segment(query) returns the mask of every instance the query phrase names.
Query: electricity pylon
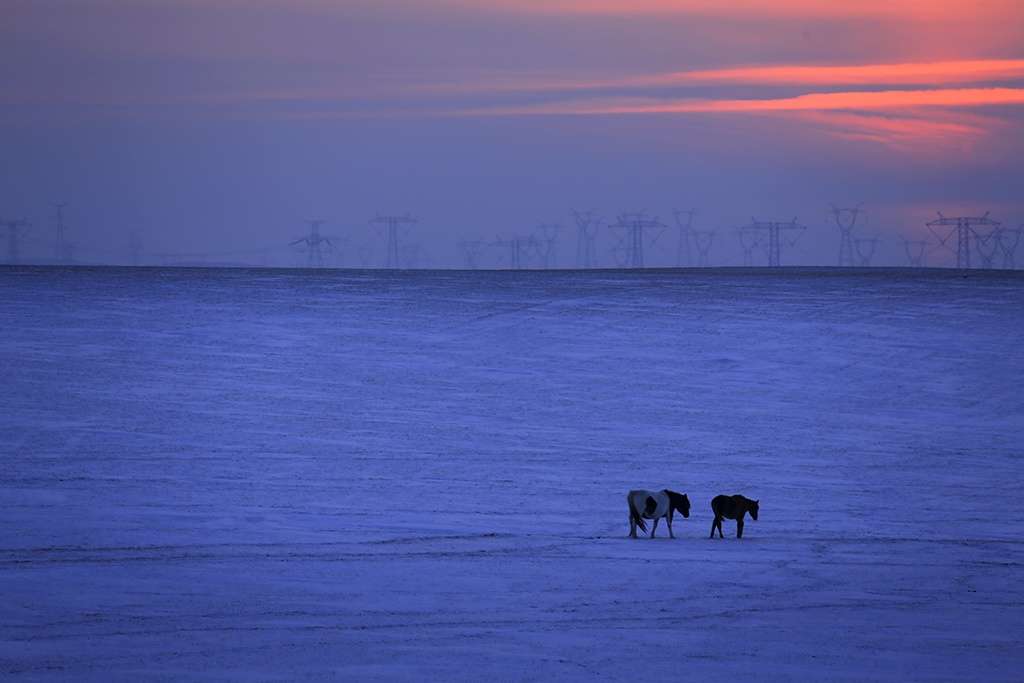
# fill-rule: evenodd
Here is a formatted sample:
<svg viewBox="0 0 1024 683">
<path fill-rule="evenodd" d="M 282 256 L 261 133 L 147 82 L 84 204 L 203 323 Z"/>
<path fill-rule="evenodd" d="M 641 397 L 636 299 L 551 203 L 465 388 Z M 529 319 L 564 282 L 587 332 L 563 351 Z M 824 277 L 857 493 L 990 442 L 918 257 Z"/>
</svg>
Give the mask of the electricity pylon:
<svg viewBox="0 0 1024 683">
<path fill-rule="evenodd" d="M 578 244 L 575 268 L 591 269 L 597 267 L 596 252 L 596 236 L 601 220 L 593 218 L 594 210 L 585 213 L 572 210 L 578 230 Z"/>
<path fill-rule="evenodd" d="M 1019 243 L 1022 230 L 1024 230 L 1024 225 L 1012 230 L 998 228 L 997 231 L 999 245 L 1003 252 L 1003 269 L 1015 269 L 1014 252 Z"/>
<path fill-rule="evenodd" d="M 333 267 L 341 268 L 345 268 L 345 262 L 346 254 L 348 250 L 349 238 L 339 238 L 335 236 L 334 241 L 330 243 L 331 249 L 334 252 Z"/>
<path fill-rule="evenodd" d="M 781 263 L 781 244 L 783 237 L 791 247 L 805 230 L 806 226 L 797 224 L 795 219 L 787 223 L 777 222 L 762 222 L 752 219 L 752 223 L 744 227 L 745 231 L 761 233 L 767 233 L 769 240 L 768 253 L 769 267 L 779 267 Z M 794 238 L 788 237 L 786 233 L 800 231 Z"/>
<path fill-rule="evenodd" d="M 711 231 L 694 231 L 693 234 L 694 243 L 698 251 L 698 267 L 709 267 L 708 254 L 718 230 Z"/>
<path fill-rule="evenodd" d="M 539 241 L 533 236 L 525 238 L 516 236 L 509 240 L 504 240 L 499 236 L 493 244 L 494 250 L 508 249 L 510 256 L 510 266 L 511 270 L 522 270 L 524 260 L 529 264 L 529 251 L 538 249 Z"/>
<path fill-rule="evenodd" d="M 8 255 L 7 262 L 11 264 L 16 264 L 20 262 L 18 243 L 21 238 L 26 236 L 32 225 L 23 219 L 17 220 L 0 221 L 0 228 L 3 232 L 1 234 L 8 238 Z"/>
<path fill-rule="evenodd" d="M 860 265 L 864 267 L 869 267 L 877 246 L 881 241 L 880 235 L 877 235 L 870 240 L 866 239 L 854 238 L 854 242 L 857 254 L 860 260 Z"/>
<path fill-rule="evenodd" d="M 696 206 L 685 212 L 673 208 L 673 214 L 680 231 L 680 236 L 679 245 L 677 253 L 677 267 L 692 267 L 692 262 L 690 244 L 690 234 L 693 216 L 696 210 Z M 686 218 L 684 222 L 683 218 L 684 214 Z"/>
<path fill-rule="evenodd" d="M 311 226 L 311 233 L 306 236 L 298 238 L 289 244 L 296 245 L 304 242 L 307 246 L 307 267 L 312 268 L 324 268 L 324 263 L 323 256 L 321 248 L 321 244 L 325 243 L 330 246 L 332 242 L 326 237 L 319 234 L 319 226 L 327 221 L 306 220 L 306 223 Z"/>
<path fill-rule="evenodd" d="M 483 243 L 479 240 L 473 240 L 459 239 L 460 250 L 463 257 L 465 268 L 471 270 L 479 268 L 479 258 Z"/>
<path fill-rule="evenodd" d="M 543 269 L 553 269 L 557 267 L 557 262 L 555 244 L 558 232 L 561 227 L 561 223 L 553 224 L 549 224 L 541 223 L 541 230 L 544 237 L 544 250 L 540 253 L 543 265 Z M 538 251 L 541 249 L 538 244 Z"/>
<path fill-rule="evenodd" d="M 54 261 L 66 263 L 71 260 L 71 246 L 67 244 L 64 238 L 63 209 L 69 204 L 65 203 L 54 203 L 53 205 L 57 210 L 57 216 L 56 235 L 54 247 Z"/>
<path fill-rule="evenodd" d="M 619 213 L 618 223 L 608 226 L 614 229 L 624 230 L 624 236 L 622 241 L 626 243 L 627 260 L 630 268 L 637 269 L 644 268 L 644 249 L 645 235 L 653 245 L 668 226 L 658 221 L 656 216 L 653 220 L 643 218 L 643 212 L 638 213 Z M 656 231 L 652 238 L 649 231 Z"/>
<path fill-rule="evenodd" d="M 857 219 L 859 213 L 861 213 L 860 204 L 851 208 L 840 208 L 831 203 L 829 203 L 832 208 L 837 225 L 841 232 L 841 238 L 838 265 L 841 267 L 846 266 L 850 267 L 854 266 L 854 254 L 852 230 Z"/>
<path fill-rule="evenodd" d="M 926 224 L 943 246 L 955 233 L 957 237 L 957 269 L 971 269 L 970 248 L 970 239 L 972 235 L 977 236 L 981 234 L 974 226 L 992 226 L 993 230 L 998 229 L 1001 224 L 988 218 L 989 212 L 987 211 L 980 217 L 952 217 L 948 218 L 938 212 L 939 218 Z M 943 236 L 936 231 L 935 227 L 952 227 L 954 228 Z"/>
<path fill-rule="evenodd" d="M 995 256 L 1000 247 L 998 231 L 999 233 L 1000 227 L 995 230 L 986 234 L 983 233 L 975 234 L 975 248 L 982 260 L 982 268 L 987 269 L 992 269 Z"/>
<path fill-rule="evenodd" d="M 419 242 L 405 246 L 402 250 L 406 267 L 411 269 L 421 267 L 421 259 L 423 248 L 423 244 Z"/>
<path fill-rule="evenodd" d="M 922 267 L 924 263 L 924 259 L 925 251 L 929 242 L 927 237 L 922 240 L 916 241 L 909 241 L 901 237 L 904 246 L 908 261 L 911 267 Z"/>
<path fill-rule="evenodd" d="M 369 221 L 372 226 L 377 229 L 379 234 L 386 230 L 388 239 L 387 252 L 387 269 L 400 269 L 399 248 L 399 230 L 405 236 L 418 221 L 407 214 L 403 216 L 380 216 L 379 214 Z"/>
<path fill-rule="evenodd" d="M 140 264 L 141 256 L 143 250 L 141 242 L 137 232 L 134 229 L 129 236 L 129 242 L 128 246 L 129 256 L 132 266 L 137 266 Z"/>
<path fill-rule="evenodd" d="M 757 233 L 748 233 L 744 230 L 740 228 L 735 228 L 744 254 L 743 267 L 749 267 L 753 266 L 753 250 L 762 243 L 764 235 Z"/>
</svg>

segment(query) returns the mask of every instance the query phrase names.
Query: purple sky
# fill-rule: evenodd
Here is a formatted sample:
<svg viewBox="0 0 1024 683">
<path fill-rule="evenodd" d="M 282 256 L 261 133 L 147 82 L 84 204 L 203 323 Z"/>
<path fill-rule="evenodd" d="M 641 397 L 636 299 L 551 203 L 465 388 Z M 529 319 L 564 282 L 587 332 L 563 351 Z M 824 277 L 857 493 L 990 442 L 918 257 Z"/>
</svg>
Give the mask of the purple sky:
<svg viewBox="0 0 1024 683">
<path fill-rule="evenodd" d="M 768 2 L 521 0 L 376 0 L 372 2 L 244 0 L 5 0 L 0 32 L 1 221 L 26 219 L 33 224 L 19 247 L 22 260 L 53 257 L 57 203 L 65 203 L 66 235 L 81 262 L 127 263 L 133 230 L 149 263 L 195 260 L 304 265 L 306 256 L 287 244 L 309 231 L 306 220 L 317 220 L 334 245 L 328 265 L 384 266 L 387 243 L 368 222 L 376 215 L 411 215 L 419 222 L 401 239 L 403 266 L 463 267 L 459 239 L 483 241 L 479 266 L 509 265 L 495 239 L 543 235 L 540 225 L 561 223 L 554 266 L 576 265 L 578 231 L 571 210 L 590 211 L 612 224 L 621 212 L 643 212 L 669 226 L 646 250 L 646 265 L 677 266 L 679 234 L 672 210 L 697 208 L 692 225 L 700 233 L 714 232 L 708 265 L 744 265 L 737 229 L 753 221 L 792 221 L 808 227 L 794 246 L 783 245 L 783 264 L 836 265 L 841 237 L 828 204 L 863 207 L 853 233 L 865 243 L 879 235 L 872 265 L 907 265 L 904 240 L 922 240 L 938 210 L 949 216 L 983 214 L 1014 230 L 1024 221 L 1024 42 L 1024 7 L 1015 1 L 894 2 L 868 0 L 847 11 L 804 0 Z M 599 265 L 623 263 L 622 234 L 603 226 L 597 235 Z M 952 265 L 956 254 L 931 236 L 925 264 Z"/>
</svg>

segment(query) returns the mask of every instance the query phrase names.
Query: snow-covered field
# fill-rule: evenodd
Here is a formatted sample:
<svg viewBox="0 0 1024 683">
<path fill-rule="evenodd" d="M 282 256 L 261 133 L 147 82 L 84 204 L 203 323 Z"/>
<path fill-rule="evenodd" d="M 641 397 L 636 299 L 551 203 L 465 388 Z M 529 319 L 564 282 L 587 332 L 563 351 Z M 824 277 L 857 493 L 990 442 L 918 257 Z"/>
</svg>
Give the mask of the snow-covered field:
<svg viewBox="0 0 1024 683">
<path fill-rule="evenodd" d="M 51 681 L 221 680 L 696 681 L 738 674 L 753 680 L 1020 680 L 1024 674 L 1024 279 L 1019 272 L 799 269 L 669 272 L 408 272 L 6 268 L 0 269 L 0 679 Z M 628 540 L 627 490 L 667 487 L 689 495 L 693 514 L 674 523 L 677 539 Z M 738 492 L 760 500 L 761 514 L 738 541 L 728 519 L 725 540 L 709 540 L 712 496 Z"/>
</svg>

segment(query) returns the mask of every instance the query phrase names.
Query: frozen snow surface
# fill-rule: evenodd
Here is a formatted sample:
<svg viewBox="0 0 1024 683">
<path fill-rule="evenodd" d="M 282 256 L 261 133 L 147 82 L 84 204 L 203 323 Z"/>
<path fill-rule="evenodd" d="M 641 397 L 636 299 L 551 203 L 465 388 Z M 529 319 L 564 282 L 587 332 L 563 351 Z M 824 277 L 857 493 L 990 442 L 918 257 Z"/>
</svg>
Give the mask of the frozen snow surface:
<svg viewBox="0 0 1024 683">
<path fill-rule="evenodd" d="M 19 681 L 394 681 L 698 681 L 733 675 L 752 680 L 1020 680 L 1024 673 L 1024 276 L 1010 271 L 753 269 L 728 271 L 418 272 L 5 268 L 0 269 L 0 679 Z M 677 538 L 629 539 L 626 494 L 630 488 L 672 489 L 690 496 L 692 515 L 674 522 Z M 734 522 L 725 521 L 726 539 L 709 540 L 712 496 L 739 492 L 760 501 L 760 517 L 736 540 Z"/>
</svg>

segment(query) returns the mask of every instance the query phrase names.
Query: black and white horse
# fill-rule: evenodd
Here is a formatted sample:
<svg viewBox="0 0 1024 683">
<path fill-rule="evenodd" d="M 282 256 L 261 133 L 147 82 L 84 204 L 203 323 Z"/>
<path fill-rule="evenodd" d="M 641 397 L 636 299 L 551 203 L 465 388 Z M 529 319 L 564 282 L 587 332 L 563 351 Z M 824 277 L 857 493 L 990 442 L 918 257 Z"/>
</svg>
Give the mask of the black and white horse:
<svg viewBox="0 0 1024 683">
<path fill-rule="evenodd" d="M 722 538 L 722 522 L 723 518 L 735 519 L 737 523 L 737 538 L 741 538 L 744 524 L 743 517 L 748 512 L 753 520 L 758 520 L 759 500 L 751 500 L 739 494 L 731 496 L 725 495 L 716 496 L 712 501 L 711 505 L 715 516 L 713 521 L 710 538 L 714 538 L 716 527 L 719 533 L 719 537 Z"/>
<path fill-rule="evenodd" d="M 661 491 L 635 490 L 630 491 L 627 497 L 630 514 L 630 537 L 637 538 L 636 527 L 646 532 L 645 519 L 654 519 L 650 537 L 654 538 L 659 519 L 665 517 L 671 538 L 675 538 L 672 529 L 673 516 L 675 511 L 680 512 L 684 518 L 689 518 L 690 502 L 685 494 L 680 494 L 666 489 Z"/>
</svg>

